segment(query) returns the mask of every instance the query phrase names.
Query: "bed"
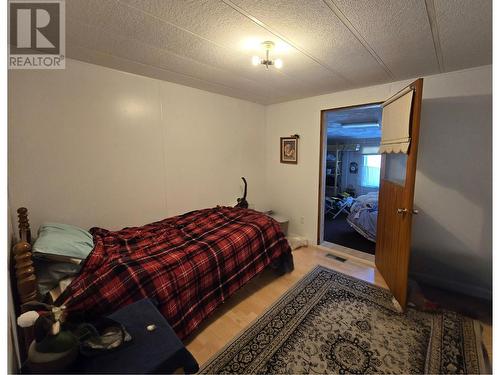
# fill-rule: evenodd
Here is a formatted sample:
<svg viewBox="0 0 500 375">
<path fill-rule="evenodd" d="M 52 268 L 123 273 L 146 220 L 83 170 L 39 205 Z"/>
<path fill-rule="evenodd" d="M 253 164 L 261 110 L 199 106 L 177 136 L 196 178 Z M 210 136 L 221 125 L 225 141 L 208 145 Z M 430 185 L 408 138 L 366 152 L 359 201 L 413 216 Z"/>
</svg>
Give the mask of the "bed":
<svg viewBox="0 0 500 375">
<path fill-rule="evenodd" d="M 373 192 L 357 197 L 351 206 L 347 221 L 351 227 L 364 237 L 372 242 L 376 242 L 378 207 L 378 192 Z"/>
<path fill-rule="evenodd" d="M 90 229 L 95 246 L 83 262 L 80 271 L 54 303 L 64 305 L 69 314 L 85 312 L 87 318 L 92 319 L 112 312 L 121 307 L 146 297 L 156 300 L 160 311 L 182 340 L 192 333 L 207 316 L 248 281 L 268 267 L 274 268 L 279 275 L 293 270 L 293 261 L 290 247 L 278 223 L 267 215 L 247 209 L 218 206 L 173 217 L 140 227 L 125 228 L 116 232 L 100 228 Z M 37 298 L 34 265 L 31 258 L 30 231 L 26 211 L 20 208 L 19 227 L 21 240 L 14 248 L 18 292 L 21 303 L 33 301 Z"/>
</svg>

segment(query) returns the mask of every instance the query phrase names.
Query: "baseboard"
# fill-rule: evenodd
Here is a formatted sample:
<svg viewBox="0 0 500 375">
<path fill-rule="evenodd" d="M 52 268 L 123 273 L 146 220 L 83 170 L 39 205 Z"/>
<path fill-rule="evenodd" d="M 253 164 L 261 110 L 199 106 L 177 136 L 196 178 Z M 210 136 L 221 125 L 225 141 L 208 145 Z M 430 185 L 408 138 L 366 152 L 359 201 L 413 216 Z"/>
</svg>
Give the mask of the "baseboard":
<svg viewBox="0 0 500 375">
<path fill-rule="evenodd" d="M 418 281 L 434 286 L 438 287 L 442 289 L 446 289 L 464 294 L 475 297 L 491 301 L 492 299 L 492 291 L 481 287 L 476 286 L 455 281 L 452 281 L 440 278 L 433 275 L 426 274 L 415 272 L 410 272 L 410 277 Z"/>
</svg>

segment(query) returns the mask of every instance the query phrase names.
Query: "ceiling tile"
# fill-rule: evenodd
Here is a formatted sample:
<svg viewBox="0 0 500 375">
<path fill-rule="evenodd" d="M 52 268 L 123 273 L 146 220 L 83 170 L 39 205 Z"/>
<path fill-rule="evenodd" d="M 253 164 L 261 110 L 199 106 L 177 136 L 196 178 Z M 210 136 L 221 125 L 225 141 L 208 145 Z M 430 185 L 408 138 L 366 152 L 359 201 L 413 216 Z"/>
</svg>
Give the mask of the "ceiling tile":
<svg viewBox="0 0 500 375">
<path fill-rule="evenodd" d="M 83 24 L 77 21 L 73 21 L 72 26 L 67 34 L 68 45 L 82 47 L 89 50 L 91 49 L 101 53 L 111 55 L 134 62 L 180 74 L 184 76 L 184 80 L 193 79 L 194 83 L 201 81 L 209 81 L 220 86 L 235 89 L 249 94 L 255 98 L 260 98 L 261 101 L 270 101 L 269 95 L 279 93 L 268 90 L 262 90 L 262 85 L 236 74 L 177 55 L 161 49 L 152 47 L 135 41 L 110 34 L 103 33 L 100 29 Z M 80 57 L 83 52 L 79 48 L 78 52 Z M 72 58 L 72 53 L 68 50 L 68 55 Z"/>
<path fill-rule="evenodd" d="M 298 94 L 306 87 L 310 88 L 310 81 L 318 80 L 322 82 L 328 83 L 330 91 L 342 89 L 346 84 L 329 76 L 322 68 L 318 69 L 315 63 L 309 61 L 299 53 L 291 53 L 285 60 L 286 67 L 281 71 L 272 68 L 269 72 L 263 71 L 263 67 L 255 67 L 251 65 L 250 58 L 253 52 L 248 51 L 244 53 L 236 48 L 227 48 L 220 43 L 214 42 L 162 19 L 116 1 L 109 0 L 105 2 L 94 0 L 84 2 L 72 0 L 68 2 L 68 18 L 73 19 L 81 23 L 100 28 L 102 34 L 118 35 L 133 42 L 139 42 L 158 49 L 162 49 L 190 59 L 235 73 L 264 85 L 271 91 L 276 90 Z M 74 33 L 74 42 L 78 43 L 78 38 L 85 38 L 79 33 Z M 129 54 L 130 48 L 122 47 L 121 52 Z M 233 33 L 237 33 L 239 23 L 235 22 Z M 305 74 L 299 75 L 294 70 L 302 69 Z M 246 17 L 240 23 L 251 23 Z M 73 22 L 69 22 L 68 29 L 73 28 Z M 226 6 L 226 11 L 235 12 Z M 265 38 L 270 39 L 268 32 Z M 242 34 L 240 40 L 244 39 Z"/>
<path fill-rule="evenodd" d="M 443 55 L 444 64 L 446 71 L 450 71 L 477 66 L 491 64 L 492 62 L 492 2 L 489 0 L 465 0 L 443 1 L 434 1 L 439 34 Z"/>
<path fill-rule="evenodd" d="M 296 80 L 294 90 L 300 90 L 305 86 L 309 89 L 318 83 L 323 86 L 327 86 L 330 91 L 340 90 L 348 87 L 348 82 L 343 78 L 320 65 L 292 47 L 282 40 L 223 2 L 216 0 L 196 0 L 192 1 L 178 0 L 165 1 L 161 0 L 121 0 L 121 2 L 159 18 L 171 24 L 188 31 L 227 49 L 238 56 L 244 57 L 240 66 L 248 71 L 251 67 L 248 62 L 253 54 L 263 56 L 264 52 L 260 46 L 263 41 L 270 40 L 276 43 L 276 50 L 271 53 L 271 57 L 284 59 L 285 65 L 282 71 L 287 77 L 278 77 L 281 82 L 284 78 Z M 262 74 L 262 70 L 253 68 L 252 73 L 259 79 L 264 81 L 272 87 L 274 83 L 269 81 L 269 77 Z"/>
<path fill-rule="evenodd" d="M 67 20 L 66 24 L 68 57 L 220 93 L 267 104 L 407 78 L 437 72 L 437 64 L 424 0 L 356 0 L 137 0 L 66 0 Z M 451 70 L 491 63 L 491 3 L 483 0 L 435 0 L 436 18 L 446 69 Z M 271 53 L 271 58 L 281 57 L 285 62 L 282 70 L 250 65 L 251 56 L 257 54 L 262 57 L 264 53 L 259 43 L 270 39 L 279 47 Z"/>
<path fill-rule="evenodd" d="M 71 53 L 72 58 L 78 60 L 106 67 L 161 80 L 175 83 L 215 93 L 264 104 L 259 95 L 254 95 L 242 90 L 220 85 L 214 82 L 198 79 L 179 73 L 153 66 L 140 63 L 114 55 L 72 44 L 67 47 L 67 54 Z"/>
<path fill-rule="evenodd" d="M 427 14 L 424 0 L 359 0 L 355 1 L 349 0 L 332 0 L 377 54 L 397 79 L 402 79 L 440 72 L 434 46 L 431 30 Z"/>
<path fill-rule="evenodd" d="M 385 81 L 389 78 L 387 74 L 375 59 L 340 20 L 322 0 L 316 0 L 305 2 L 301 0 L 277 0 L 273 1 L 261 0 L 233 0 L 236 4 L 279 33 L 286 36 L 291 42 L 315 57 L 326 67 L 331 70 L 339 73 L 346 78 L 354 85 L 359 84 L 376 83 Z"/>
<path fill-rule="evenodd" d="M 274 37 L 269 32 L 249 20 L 229 7 L 219 0 L 171 0 L 167 1 L 161 0 L 121 0 L 120 2 L 141 10 L 147 13 L 202 37 L 236 51 L 248 53 L 245 43 L 248 39 L 267 40 Z"/>
</svg>

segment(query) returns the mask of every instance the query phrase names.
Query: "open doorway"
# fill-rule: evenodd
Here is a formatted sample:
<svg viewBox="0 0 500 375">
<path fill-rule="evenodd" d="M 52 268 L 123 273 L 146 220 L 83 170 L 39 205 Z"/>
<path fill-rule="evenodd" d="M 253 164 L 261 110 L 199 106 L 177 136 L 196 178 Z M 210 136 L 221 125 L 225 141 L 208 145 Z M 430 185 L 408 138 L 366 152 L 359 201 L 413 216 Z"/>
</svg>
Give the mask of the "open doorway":
<svg viewBox="0 0 500 375">
<path fill-rule="evenodd" d="M 379 103 L 322 111 L 322 151 L 321 166 L 319 243 L 327 245 L 334 244 L 368 254 L 375 255 L 378 208 L 378 196 L 380 177 L 381 157 L 379 150 L 381 135 L 381 128 L 382 106 Z"/>
</svg>

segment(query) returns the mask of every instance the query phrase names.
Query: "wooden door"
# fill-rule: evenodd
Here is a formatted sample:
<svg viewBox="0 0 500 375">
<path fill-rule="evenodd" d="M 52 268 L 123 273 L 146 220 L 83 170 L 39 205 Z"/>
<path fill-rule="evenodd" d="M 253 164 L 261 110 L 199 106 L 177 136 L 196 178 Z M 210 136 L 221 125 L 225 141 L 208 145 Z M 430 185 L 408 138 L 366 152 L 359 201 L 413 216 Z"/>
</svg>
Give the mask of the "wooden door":
<svg viewBox="0 0 500 375">
<path fill-rule="evenodd" d="M 379 198 L 379 205 L 375 259 L 376 266 L 403 310 L 406 306 L 407 300 L 408 276 L 410 253 L 412 216 L 418 212 L 413 207 L 418 145 L 423 83 L 423 79 L 419 79 L 401 91 L 413 90 L 409 121 L 409 126 L 410 143 L 407 153 L 382 153 L 382 159 Z M 384 126 L 382 122 L 382 130 Z"/>
</svg>

